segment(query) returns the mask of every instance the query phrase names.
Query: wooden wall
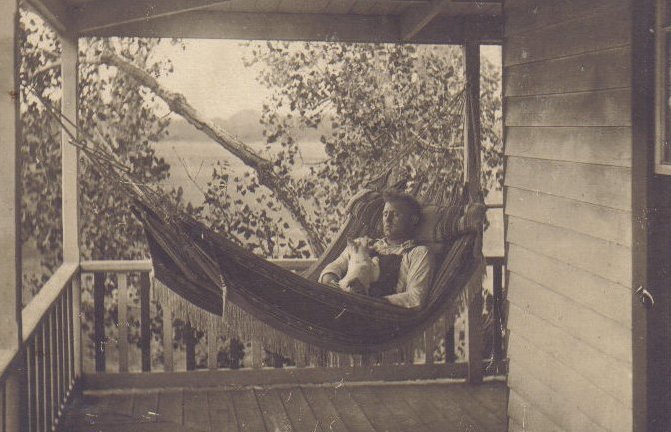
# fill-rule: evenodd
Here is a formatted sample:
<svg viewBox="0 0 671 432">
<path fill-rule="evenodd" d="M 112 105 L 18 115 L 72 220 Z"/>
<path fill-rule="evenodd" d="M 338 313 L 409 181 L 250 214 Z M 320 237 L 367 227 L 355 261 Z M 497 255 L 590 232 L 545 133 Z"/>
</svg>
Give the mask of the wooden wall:
<svg viewBox="0 0 671 432">
<path fill-rule="evenodd" d="M 631 0 L 505 0 L 505 34 L 503 54 L 506 140 L 505 204 L 509 294 L 509 419 L 510 431 L 632 431 L 631 251 L 632 231 L 631 194 Z"/>
</svg>

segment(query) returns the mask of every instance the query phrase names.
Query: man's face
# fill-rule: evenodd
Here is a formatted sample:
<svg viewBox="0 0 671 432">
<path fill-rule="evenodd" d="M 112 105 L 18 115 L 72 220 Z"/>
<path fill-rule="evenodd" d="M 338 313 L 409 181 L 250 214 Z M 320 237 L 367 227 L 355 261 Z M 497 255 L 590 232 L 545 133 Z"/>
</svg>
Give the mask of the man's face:
<svg viewBox="0 0 671 432">
<path fill-rule="evenodd" d="M 409 208 L 401 202 L 387 202 L 384 207 L 383 212 L 383 231 L 384 235 L 388 240 L 395 241 L 404 241 L 410 239 L 416 222 Z"/>
</svg>

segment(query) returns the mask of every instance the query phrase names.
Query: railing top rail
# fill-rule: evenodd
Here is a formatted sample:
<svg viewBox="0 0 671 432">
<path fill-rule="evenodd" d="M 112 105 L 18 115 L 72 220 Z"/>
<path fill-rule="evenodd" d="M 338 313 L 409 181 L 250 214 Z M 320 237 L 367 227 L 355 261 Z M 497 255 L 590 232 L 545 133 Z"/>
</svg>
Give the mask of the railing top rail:
<svg viewBox="0 0 671 432">
<path fill-rule="evenodd" d="M 148 272 L 152 270 L 152 262 L 149 258 L 145 260 L 101 260 L 81 261 L 81 268 L 82 272 Z"/>
<path fill-rule="evenodd" d="M 51 277 L 45 284 L 37 294 L 22 311 L 22 328 L 23 342 L 26 343 L 30 338 L 44 316 L 70 282 L 79 269 L 79 263 L 64 263 Z"/>
</svg>

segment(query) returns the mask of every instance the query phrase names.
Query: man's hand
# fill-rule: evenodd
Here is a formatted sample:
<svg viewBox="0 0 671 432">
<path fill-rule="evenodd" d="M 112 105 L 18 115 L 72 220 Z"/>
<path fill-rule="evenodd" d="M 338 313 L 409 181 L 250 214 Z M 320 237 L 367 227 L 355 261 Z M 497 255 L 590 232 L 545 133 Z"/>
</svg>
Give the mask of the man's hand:
<svg viewBox="0 0 671 432">
<path fill-rule="evenodd" d="M 338 286 L 339 279 L 338 276 L 333 273 L 327 273 L 323 275 L 321 282 L 322 284 L 333 285 Z"/>
</svg>

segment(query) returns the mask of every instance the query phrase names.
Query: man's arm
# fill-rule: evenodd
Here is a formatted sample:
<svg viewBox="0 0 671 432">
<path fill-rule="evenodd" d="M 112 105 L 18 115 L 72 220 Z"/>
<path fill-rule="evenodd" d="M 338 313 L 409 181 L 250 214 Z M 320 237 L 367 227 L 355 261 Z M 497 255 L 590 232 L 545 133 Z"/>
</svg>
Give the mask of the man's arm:
<svg viewBox="0 0 671 432">
<path fill-rule="evenodd" d="M 425 300 L 429 290 L 432 276 L 433 266 L 433 259 L 428 248 L 420 246 L 410 251 L 407 257 L 408 261 L 408 271 L 406 279 L 406 291 L 384 297 L 389 302 L 396 305 L 409 308 L 421 306 Z"/>
<path fill-rule="evenodd" d="M 346 248 L 336 259 L 324 267 L 320 275 L 319 280 L 320 283 L 329 283 L 330 281 L 327 275 L 331 275 L 336 277 L 336 281 L 341 279 L 346 274 L 348 265 L 349 258 L 348 253 Z"/>
</svg>

